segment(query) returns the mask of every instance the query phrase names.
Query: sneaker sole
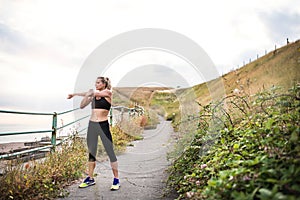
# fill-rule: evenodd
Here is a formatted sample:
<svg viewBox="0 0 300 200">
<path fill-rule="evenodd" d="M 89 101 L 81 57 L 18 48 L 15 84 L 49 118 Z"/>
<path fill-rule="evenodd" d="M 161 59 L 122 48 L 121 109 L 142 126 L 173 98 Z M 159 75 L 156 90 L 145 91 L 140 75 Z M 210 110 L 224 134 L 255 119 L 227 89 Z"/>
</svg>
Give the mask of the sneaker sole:
<svg viewBox="0 0 300 200">
<path fill-rule="evenodd" d="M 84 185 L 80 184 L 79 187 L 80 188 L 87 188 L 87 187 L 95 185 L 95 181 L 94 183 Z"/>
<path fill-rule="evenodd" d="M 119 188 L 112 188 L 110 189 L 111 191 L 115 191 L 119 190 L 121 186 L 117 187 Z"/>
</svg>

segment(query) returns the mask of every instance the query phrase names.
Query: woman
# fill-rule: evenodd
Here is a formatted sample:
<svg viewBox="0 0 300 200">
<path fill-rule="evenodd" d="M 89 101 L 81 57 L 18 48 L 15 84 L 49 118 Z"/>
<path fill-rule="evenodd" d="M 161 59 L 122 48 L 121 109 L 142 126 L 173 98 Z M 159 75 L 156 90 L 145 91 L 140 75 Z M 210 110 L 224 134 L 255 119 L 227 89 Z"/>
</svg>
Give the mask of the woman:
<svg viewBox="0 0 300 200">
<path fill-rule="evenodd" d="M 114 177 L 113 184 L 111 187 L 111 190 L 118 190 L 120 186 L 119 182 L 118 171 L 118 164 L 116 156 L 114 152 L 112 138 L 111 133 L 109 128 L 108 117 L 109 111 L 111 107 L 112 97 L 111 87 L 110 80 L 105 77 L 97 77 L 95 85 L 96 89 L 95 93 L 92 89 L 87 92 L 70 94 L 68 96 L 68 100 L 75 96 L 83 96 L 80 106 L 81 109 L 85 107 L 91 103 L 92 111 L 88 127 L 87 136 L 87 142 L 89 153 L 88 172 L 88 176 L 79 186 L 80 188 L 84 188 L 95 184 L 95 179 L 94 181 L 93 175 L 96 164 L 96 157 L 98 140 L 98 136 L 100 136 L 104 147 L 109 157 Z"/>
</svg>

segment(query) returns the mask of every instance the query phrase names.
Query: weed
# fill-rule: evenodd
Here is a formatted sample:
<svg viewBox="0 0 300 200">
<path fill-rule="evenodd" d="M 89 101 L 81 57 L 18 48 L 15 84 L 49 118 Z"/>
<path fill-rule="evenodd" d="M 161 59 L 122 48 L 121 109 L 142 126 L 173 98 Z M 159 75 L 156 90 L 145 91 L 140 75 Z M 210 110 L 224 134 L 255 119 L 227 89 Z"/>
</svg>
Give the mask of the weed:
<svg viewBox="0 0 300 200">
<path fill-rule="evenodd" d="M 170 173 L 168 184 L 170 188 L 175 188 L 179 195 L 179 199 L 185 198 L 196 199 L 297 199 L 300 194 L 300 161 L 299 157 L 300 153 L 300 131 L 299 127 L 300 117 L 300 107 L 299 98 L 300 86 L 297 85 L 287 93 L 278 93 L 275 88 L 271 90 L 258 93 L 254 97 L 232 95 L 225 98 L 220 102 L 212 103 L 206 106 L 202 107 L 198 117 L 194 117 L 199 123 L 199 128 L 192 141 L 177 158 L 170 169 Z M 218 123 L 218 126 L 209 126 Z"/>
<path fill-rule="evenodd" d="M 8 165 L 3 176 L 0 177 L 0 191 L 1 195 L 0 199 L 52 199 L 59 196 L 63 196 L 68 195 L 64 189 L 64 186 L 69 185 L 73 181 L 81 177 L 84 170 L 84 164 L 86 161 L 86 148 L 83 144 L 82 139 L 76 136 L 75 136 L 68 142 L 66 142 L 56 149 L 54 153 L 49 154 L 43 160 L 31 161 L 25 164 L 21 163 Z"/>
</svg>

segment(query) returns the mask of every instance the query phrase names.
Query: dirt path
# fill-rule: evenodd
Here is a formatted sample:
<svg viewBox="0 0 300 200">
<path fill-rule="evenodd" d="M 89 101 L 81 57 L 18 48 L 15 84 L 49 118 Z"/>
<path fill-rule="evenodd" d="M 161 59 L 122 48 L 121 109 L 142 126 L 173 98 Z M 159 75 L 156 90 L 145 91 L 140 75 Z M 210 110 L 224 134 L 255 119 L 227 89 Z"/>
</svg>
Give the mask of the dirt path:
<svg viewBox="0 0 300 200">
<path fill-rule="evenodd" d="M 161 120 L 161 122 L 156 129 L 150 130 L 145 130 L 143 134 L 145 140 L 135 141 L 133 147 L 128 147 L 127 152 L 119 156 L 118 155 L 121 188 L 117 191 L 110 191 L 110 187 L 112 183 L 113 178 L 109 163 L 108 161 L 104 162 L 97 162 L 96 170 L 95 171 L 98 175 L 96 178 L 96 185 L 83 189 L 78 189 L 78 184 L 70 186 L 68 189 L 70 193 L 69 197 L 63 199 L 106 199 L 110 200 L 119 199 L 134 199 L 136 200 L 141 199 L 145 200 L 162 199 L 175 199 L 171 197 L 163 197 L 163 190 L 165 187 L 165 182 L 167 175 L 165 171 L 170 163 L 167 161 L 166 156 L 171 147 L 170 140 L 173 129 L 170 122 Z"/>
</svg>

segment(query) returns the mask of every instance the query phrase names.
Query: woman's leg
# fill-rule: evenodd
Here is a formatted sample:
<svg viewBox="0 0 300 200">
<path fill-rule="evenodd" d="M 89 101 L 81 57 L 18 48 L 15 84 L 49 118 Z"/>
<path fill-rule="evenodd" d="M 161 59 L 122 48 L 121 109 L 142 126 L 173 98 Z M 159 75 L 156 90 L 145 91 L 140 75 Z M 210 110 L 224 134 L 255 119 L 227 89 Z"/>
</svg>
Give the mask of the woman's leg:
<svg viewBox="0 0 300 200">
<path fill-rule="evenodd" d="M 104 121 L 106 122 L 100 122 L 101 128 L 102 130 L 100 134 L 101 139 L 105 149 L 109 157 L 111 164 L 112 170 L 114 177 L 113 183 L 111 187 L 111 190 L 118 190 L 120 186 L 118 170 L 118 164 L 117 160 L 113 147 L 113 143 L 109 125 L 108 121 Z"/>
<path fill-rule="evenodd" d="M 96 156 L 98 140 L 98 134 L 100 129 L 98 124 L 92 123 L 94 122 L 89 122 L 88 130 L 87 135 L 87 144 L 89 153 L 88 172 L 88 176 L 79 186 L 79 188 L 85 188 L 92 185 L 95 185 L 95 181 L 93 177 L 94 171 L 96 165 L 95 160 L 96 162 Z M 98 126 L 98 130 L 97 128 Z"/>
<path fill-rule="evenodd" d="M 89 154 L 88 171 L 88 176 L 91 178 L 93 178 L 94 170 L 96 166 L 96 157 L 98 141 L 98 136 L 100 129 L 99 124 L 94 122 L 89 122 L 89 125 L 87 135 L 87 143 Z"/>
<path fill-rule="evenodd" d="M 114 176 L 114 178 L 115 178 L 119 179 L 118 168 L 118 163 L 116 160 L 115 162 L 111 162 L 112 171 Z"/>
<path fill-rule="evenodd" d="M 88 176 L 91 178 L 93 178 L 94 170 L 96 166 L 96 162 L 95 161 L 93 162 L 89 161 L 88 164 Z"/>
<path fill-rule="evenodd" d="M 117 160 L 113 147 L 113 143 L 108 121 L 104 121 L 106 122 L 100 122 L 101 128 L 102 130 L 100 134 L 100 137 L 102 141 L 104 147 L 109 157 L 111 164 L 113 174 L 115 178 L 117 178 L 119 177 L 118 170 L 118 164 Z"/>
</svg>

